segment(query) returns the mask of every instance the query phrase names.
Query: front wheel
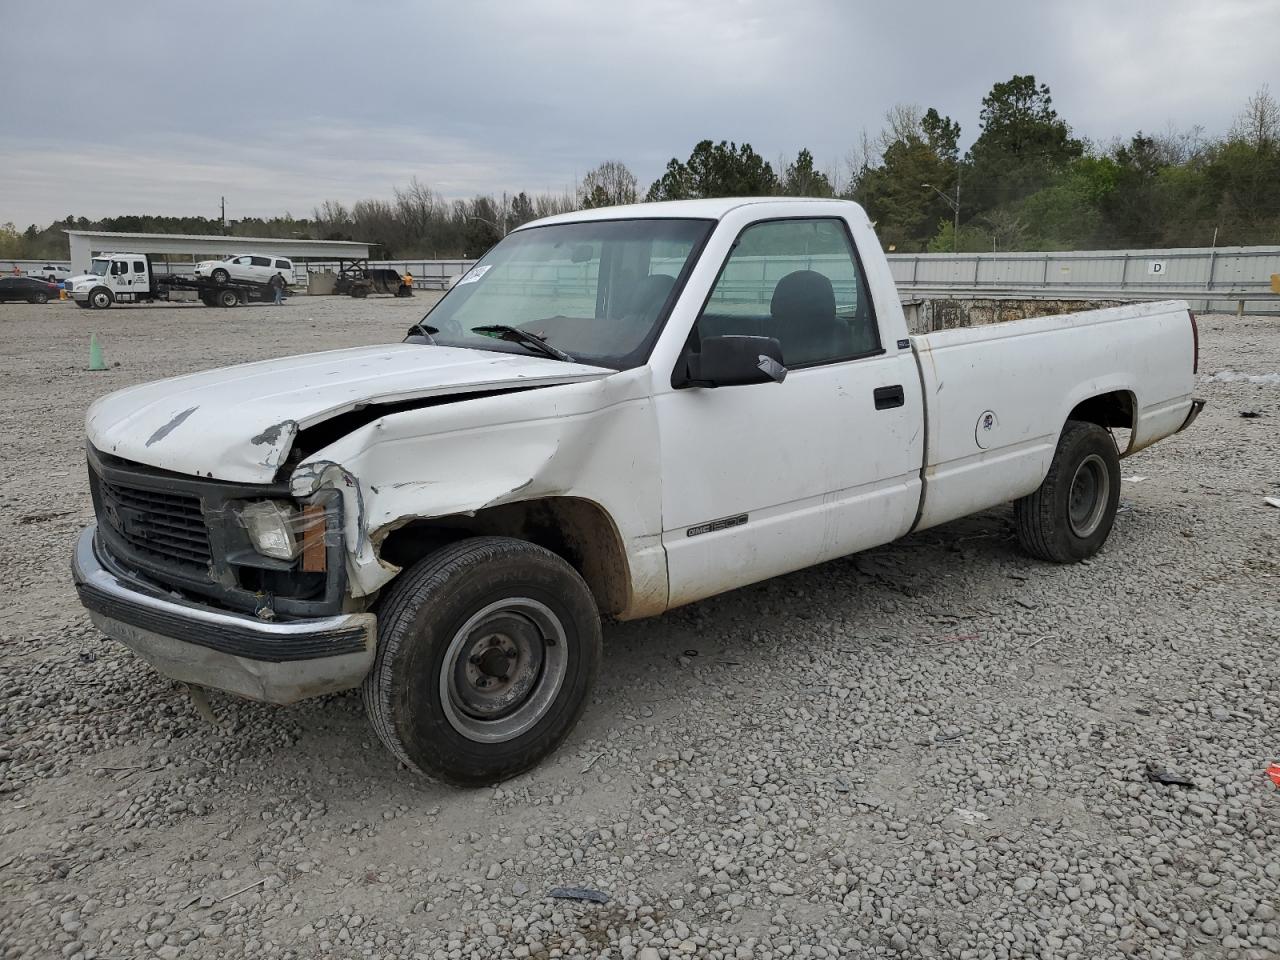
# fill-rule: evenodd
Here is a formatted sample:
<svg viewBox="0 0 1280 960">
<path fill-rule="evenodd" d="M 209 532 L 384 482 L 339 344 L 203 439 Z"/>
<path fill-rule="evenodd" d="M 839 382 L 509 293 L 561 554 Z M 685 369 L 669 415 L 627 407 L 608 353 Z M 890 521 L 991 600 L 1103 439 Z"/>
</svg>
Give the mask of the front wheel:
<svg viewBox="0 0 1280 960">
<path fill-rule="evenodd" d="M 463 540 L 433 553 L 404 572 L 379 602 L 377 655 L 363 688 L 366 709 L 377 735 L 394 756 L 417 772 L 463 786 L 490 785 L 524 772 L 557 748 L 573 728 L 584 709 L 600 659 L 601 635 L 599 615 L 591 593 L 578 573 L 559 556 L 528 542 L 506 538 L 486 537 Z"/>
<path fill-rule="evenodd" d="M 1110 533 L 1119 503 L 1121 472 L 1116 444 L 1109 431 L 1093 423 L 1068 421 L 1061 436 L 1046 478 L 1035 492 L 1015 502 L 1015 522 L 1019 540 L 1024 549 L 1040 559 L 1061 563 L 1083 560 L 1098 552 Z"/>
<path fill-rule="evenodd" d="M 228 270 L 221 268 L 215 268 L 210 274 L 210 279 L 217 284 L 226 284 L 230 279 Z"/>
<path fill-rule="evenodd" d="M 111 292 L 103 287 L 92 290 L 88 297 L 88 301 L 91 307 L 95 309 L 105 309 L 111 306 L 114 298 Z"/>
</svg>

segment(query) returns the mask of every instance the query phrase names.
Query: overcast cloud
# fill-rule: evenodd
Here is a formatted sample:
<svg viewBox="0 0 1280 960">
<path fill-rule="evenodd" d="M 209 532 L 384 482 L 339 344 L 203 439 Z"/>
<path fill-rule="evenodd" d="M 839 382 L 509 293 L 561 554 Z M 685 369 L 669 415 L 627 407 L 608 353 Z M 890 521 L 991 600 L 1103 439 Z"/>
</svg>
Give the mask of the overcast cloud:
<svg viewBox="0 0 1280 960">
<path fill-rule="evenodd" d="M 933 106 L 961 122 L 965 146 L 976 136 L 979 102 L 994 82 L 1028 71 L 1051 86 L 1056 106 L 1079 135 L 1097 140 L 1200 123 L 1211 134 L 1223 133 L 1246 98 L 1264 83 L 1280 89 L 1276 42 L 1280 0 L 1167 0 L 1163 2 L 920 2 L 904 4 L 761 0 L 486 2 L 266 2 L 82 4 L 6 0 L 0 7 L 0 222 L 45 224 L 68 213 L 92 218 L 132 212 L 215 215 L 224 194 L 229 218 L 290 212 L 305 217 L 323 199 L 387 198 L 414 175 L 448 197 L 506 190 L 563 190 L 603 159 L 622 159 L 647 187 L 672 155 L 685 157 L 698 139 L 748 141 L 770 161 L 807 145 L 823 168 L 842 163 L 863 128 L 879 130 L 884 112 L 898 101 Z"/>
</svg>

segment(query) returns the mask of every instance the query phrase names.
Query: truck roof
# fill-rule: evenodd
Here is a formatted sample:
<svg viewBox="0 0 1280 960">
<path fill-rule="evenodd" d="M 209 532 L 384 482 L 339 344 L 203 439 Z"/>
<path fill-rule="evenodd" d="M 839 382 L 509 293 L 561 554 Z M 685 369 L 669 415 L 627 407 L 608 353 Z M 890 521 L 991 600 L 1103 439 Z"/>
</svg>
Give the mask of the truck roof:
<svg viewBox="0 0 1280 960">
<path fill-rule="evenodd" d="M 721 219 L 732 210 L 748 205 L 765 203 L 776 204 L 793 204 L 799 208 L 809 205 L 840 203 L 860 210 L 855 202 L 825 198 L 806 198 L 766 196 L 762 197 L 735 197 L 655 202 L 586 209 L 544 218 L 525 224 L 519 229 L 552 224 L 601 220 L 666 218 Z"/>
</svg>

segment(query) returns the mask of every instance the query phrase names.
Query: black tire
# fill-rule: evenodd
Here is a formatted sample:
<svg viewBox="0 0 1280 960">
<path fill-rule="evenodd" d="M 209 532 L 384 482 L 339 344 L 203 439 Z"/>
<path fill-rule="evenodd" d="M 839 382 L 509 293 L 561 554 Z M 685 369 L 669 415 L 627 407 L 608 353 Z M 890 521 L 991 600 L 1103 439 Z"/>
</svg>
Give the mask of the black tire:
<svg viewBox="0 0 1280 960">
<path fill-rule="evenodd" d="M 368 290 L 362 287 L 354 287 L 351 291 L 350 296 L 353 298 L 358 298 L 362 299 L 368 297 Z"/>
<path fill-rule="evenodd" d="M 561 744 L 584 710 L 601 656 L 601 624 L 593 597 L 579 574 L 559 556 L 523 540 L 481 536 L 446 546 L 404 571 L 379 601 L 377 654 L 363 689 L 366 710 L 377 735 L 394 756 L 416 772 L 461 786 L 482 786 L 502 781 L 529 769 Z"/>
<path fill-rule="evenodd" d="M 216 305 L 225 308 L 229 308 L 238 306 L 240 302 L 240 297 L 238 292 L 233 289 L 222 289 L 216 295 Z"/>
<path fill-rule="evenodd" d="M 1046 478 L 1035 492 L 1015 502 L 1014 511 L 1018 539 L 1025 550 L 1040 559 L 1060 563 L 1081 561 L 1097 553 L 1105 542 L 1113 525 L 1119 501 L 1121 478 L 1119 457 L 1114 439 L 1107 429 L 1092 423 L 1068 420 L 1061 435 Z"/>
<path fill-rule="evenodd" d="M 44 292 L 37 292 L 30 301 L 35 304 L 47 304 L 50 298 L 48 294 Z"/>
<path fill-rule="evenodd" d="M 226 284 L 230 279 L 228 270 L 221 268 L 217 268 L 210 272 L 210 279 L 217 284 Z"/>
<path fill-rule="evenodd" d="M 87 298 L 89 306 L 94 309 L 105 309 L 110 307 L 114 301 L 114 297 L 110 290 L 104 287 L 99 287 L 90 291 Z"/>
</svg>

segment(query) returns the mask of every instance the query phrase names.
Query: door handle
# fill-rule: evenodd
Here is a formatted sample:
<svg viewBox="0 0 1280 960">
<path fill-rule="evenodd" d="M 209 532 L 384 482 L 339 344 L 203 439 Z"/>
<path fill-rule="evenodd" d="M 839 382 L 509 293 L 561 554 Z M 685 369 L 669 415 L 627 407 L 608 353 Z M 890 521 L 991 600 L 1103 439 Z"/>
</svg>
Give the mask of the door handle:
<svg viewBox="0 0 1280 960">
<path fill-rule="evenodd" d="M 875 388 L 873 393 L 875 409 L 882 410 L 904 406 L 905 402 L 904 390 L 902 384 Z"/>
</svg>

